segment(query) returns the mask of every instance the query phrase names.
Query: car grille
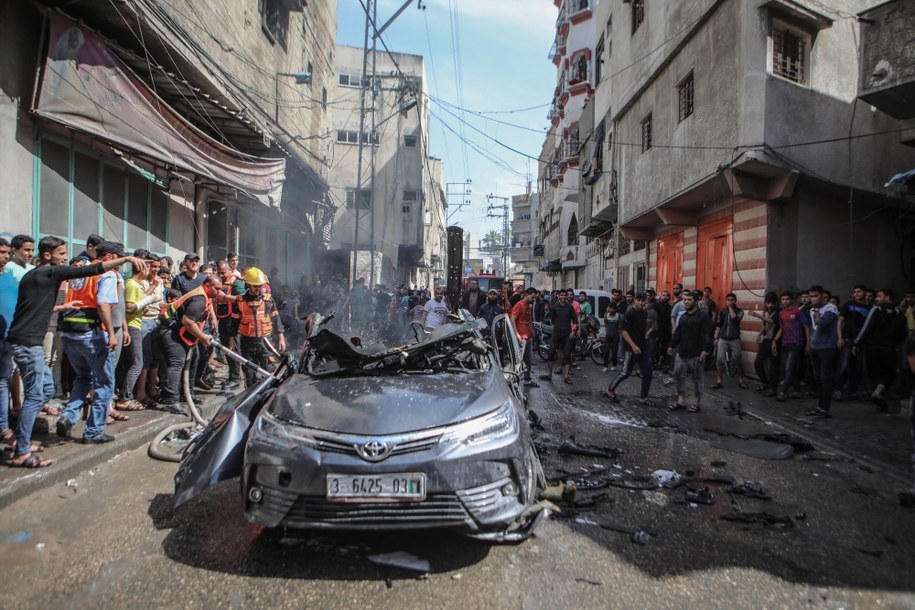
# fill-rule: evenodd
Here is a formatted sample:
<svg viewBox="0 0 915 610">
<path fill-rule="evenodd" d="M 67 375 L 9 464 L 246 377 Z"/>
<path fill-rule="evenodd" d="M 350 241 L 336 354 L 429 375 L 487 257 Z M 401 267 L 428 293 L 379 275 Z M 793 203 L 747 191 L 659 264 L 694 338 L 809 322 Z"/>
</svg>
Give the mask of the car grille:
<svg viewBox="0 0 915 610">
<path fill-rule="evenodd" d="M 435 447 L 443 433 L 441 428 L 429 431 L 411 434 L 380 436 L 372 436 L 350 435 L 314 431 L 312 434 L 314 439 L 318 444 L 318 449 L 322 451 L 352 455 L 359 455 L 357 448 L 370 441 L 378 441 L 386 443 L 392 448 L 387 457 L 428 450 Z"/>
<path fill-rule="evenodd" d="M 505 501 L 506 497 L 502 495 L 501 488 L 512 481 L 506 477 L 505 479 L 482 486 L 465 490 L 458 491 L 457 495 L 460 499 L 468 511 L 475 516 L 479 516 L 491 511 L 499 509 Z"/>
</svg>

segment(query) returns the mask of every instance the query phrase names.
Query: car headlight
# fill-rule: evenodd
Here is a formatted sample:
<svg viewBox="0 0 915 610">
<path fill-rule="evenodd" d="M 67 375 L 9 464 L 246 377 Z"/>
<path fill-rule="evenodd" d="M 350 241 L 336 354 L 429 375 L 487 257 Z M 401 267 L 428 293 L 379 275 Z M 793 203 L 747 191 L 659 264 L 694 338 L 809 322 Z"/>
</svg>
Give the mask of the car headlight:
<svg viewBox="0 0 915 610">
<path fill-rule="evenodd" d="M 507 402 L 495 410 L 484 415 L 450 427 L 445 432 L 442 437 L 442 442 L 460 442 L 467 445 L 490 441 L 500 437 L 514 434 L 517 430 L 518 424 L 516 412 L 511 402 Z"/>
<path fill-rule="evenodd" d="M 303 445 L 310 448 L 318 448 L 319 443 L 306 429 L 289 423 L 276 417 L 265 409 L 261 413 L 256 422 L 256 429 L 258 433 L 258 440 L 280 447 L 286 448 L 296 445 Z"/>
</svg>

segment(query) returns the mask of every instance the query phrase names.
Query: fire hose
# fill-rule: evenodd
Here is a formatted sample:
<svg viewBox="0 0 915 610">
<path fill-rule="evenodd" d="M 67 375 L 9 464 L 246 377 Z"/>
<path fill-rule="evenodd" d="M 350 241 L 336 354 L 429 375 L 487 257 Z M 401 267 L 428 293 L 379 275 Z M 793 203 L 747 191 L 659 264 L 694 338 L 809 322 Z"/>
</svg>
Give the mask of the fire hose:
<svg viewBox="0 0 915 610">
<path fill-rule="evenodd" d="M 196 347 L 192 347 L 187 353 L 181 375 L 182 394 L 187 404 L 192 421 L 171 425 L 159 432 L 150 443 L 148 449 L 148 455 L 155 459 L 172 462 L 180 462 L 182 458 L 181 454 L 164 452 L 158 446 L 170 435 L 181 430 L 193 431 L 206 426 L 208 422 L 201 415 L 193 399 L 190 369 Z M 253 362 L 215 340 L 210 344 L 228 357 L 237 361 L 246 369 L 251 370 L 260 375 L 269 376 L 270 372 L 260 367 Z M 266 338 L 265 343 L 270 351 L 278 357 L 282 356 Z"/>
</svg>

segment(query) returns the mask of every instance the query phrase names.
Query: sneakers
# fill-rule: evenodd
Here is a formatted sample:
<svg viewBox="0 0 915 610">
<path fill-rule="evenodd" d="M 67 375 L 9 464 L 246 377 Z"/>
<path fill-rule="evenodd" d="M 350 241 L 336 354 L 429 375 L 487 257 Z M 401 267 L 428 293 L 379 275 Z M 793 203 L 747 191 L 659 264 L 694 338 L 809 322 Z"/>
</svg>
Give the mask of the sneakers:
<svg viewBox="0 0 915 610">
<path fill-rule="evenodd" d="M 189 415 L 186 409 L 177 403 L 162 403 L 158 405 L 159 409 L 175 414 L 184 415 Z"/>
<path fill-rule="evenodd" d="M 605 373 L 608 372 L 608 367 L 603 367 L 601 371 Z"/>
<path fill-rule="evenodd" d="M 223 384 L 223 389 L 234 389 L 238 388 L 241 384 L 240 379 L 227 379 Z"/>
<path fill-rule="evenodd" d="M 115 440 L 115 437 L 111 435 L 103 433 L 95 437 L 89 438 L 83 438 L 82 441 L 85 444 L 102 444 L 111 442 Z"/>
</svg>

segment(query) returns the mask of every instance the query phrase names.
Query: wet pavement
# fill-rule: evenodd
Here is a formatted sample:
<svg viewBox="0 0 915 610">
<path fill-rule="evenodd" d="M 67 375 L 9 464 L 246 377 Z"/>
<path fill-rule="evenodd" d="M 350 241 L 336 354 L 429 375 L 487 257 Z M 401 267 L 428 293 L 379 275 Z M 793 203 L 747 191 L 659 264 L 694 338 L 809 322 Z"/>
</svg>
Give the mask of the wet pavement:
<svg viewBox="0 0 915 610">
<path fill-rule="evenodd" d="M 520 545 L 488 545 L 444 532 L 406 532 L 394 534 L 290 535 L 248 525 L 242 512 L 237 481 L 226 481 L 175 512 L 172 506 L 174 464 L 148 459 L 144 447 L 121 453 L 65 481 L 53 483 L 3 508 L 0 535 L 0 607 L 336 607 L 677 608 L 681 607 L 736 608 L 915 608 L 915 509 L 900 507 L 896 495 L 911 478 L 907 465 L 911 447 L 905 415 L 879 416 L 867 402 L 836 405 L 834 419 L 809 424 L 795 421 L 812 400 L 768 404 L 757 394 L 729 388 L 707 396 L 700 415 L 666 410 L 674 392 L 660 376 L 651 388 L 658 407 L 637 407 L 638 379 L 627 381 L 620 387 L 621 404 L 612 404 L 598 394 L 611 375 L 583 362 L 573 385 L 541 382 L 531 393 L 530 406 L 541 416 L 543 429 L 537 435 L 547 477 L 555 481 L 584 475 L 578 482 L 603 488 L 577 491 L 577 500 L 595 498 L 594 506 L 570 507 L 542 524 L 532 539 Z M 788 460 L 761 460 L 721 445 L 779 436 L 796 450 Z M 375 565 L 367 556 L 387 552 L 404 552 L 430 563 L 429 574 Z M 580 444 L 619 450 L 612 459 L 560 454 L 557 448 L 569 434 Z M 660 469 L 677 471 L 686 481 L 673 489 L 658 486 L 651 474 Z M 736 512 L 771 514 L 770 522 L 733 522 L 722 518 Z M 601 525 L 632 527 L 648 532 L 644 545 Z M 687 489 L 706 487 L 715 502 L 711 505 L 687 502 Z M 735 485 L 746 482 L 772 499 L 758 499 L 735 493 Z M 727 414 L 728 399 L 738 401 L 752 413 Z"/>
</svg>

